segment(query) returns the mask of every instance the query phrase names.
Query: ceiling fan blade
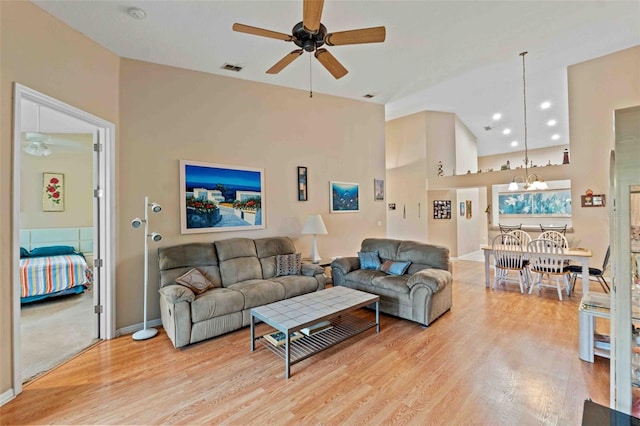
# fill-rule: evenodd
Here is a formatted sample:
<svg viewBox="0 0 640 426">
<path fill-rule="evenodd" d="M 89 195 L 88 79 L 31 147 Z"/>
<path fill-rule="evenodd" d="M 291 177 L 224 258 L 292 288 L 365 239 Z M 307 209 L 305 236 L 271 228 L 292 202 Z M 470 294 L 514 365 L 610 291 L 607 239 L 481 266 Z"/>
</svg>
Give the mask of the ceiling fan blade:
<svg viewBox="0 0 640 426">
<path fill-rule="evenodd" d="M 367 28 L 331 33 L 327 34 L 324 40 L 327 45 L 332 46 L 368 43 L 385 42 L 386 30 L 384 26 L 380 26 L 378 27 Z"/>
<path fill-rule="evenodd" d="M 290 35 L 269 30 L 237 23 L 234 23 L 232 27 L 234 31 L 265 37 L 277 39 L 285 41 L 292 41 L 295 39 Z"/>
<path fill-rule="evenodd" d="M 315 56 L 318 60 L 334 77 L 334 78 L 339 79 L 347 74 L 348 70 L 333 56 L 330 52 L 323 48 L 315 50 Z"/>
<path fill-rule="evenodd" d="M 303 49 L 299 49 L 291 52 L 279 61 L 268 70 L 267 69 L 266 73 L 271 74 L 276 74 L 278 73 L 296 59 L 303 53 Z"/>
<path fill-rule="evenodd" d="M 303 23 L 304 29 L 313 34 L 317 33 L 320 28 L 320 24 L 324 0 L 303 0 Z"/>
</svg>

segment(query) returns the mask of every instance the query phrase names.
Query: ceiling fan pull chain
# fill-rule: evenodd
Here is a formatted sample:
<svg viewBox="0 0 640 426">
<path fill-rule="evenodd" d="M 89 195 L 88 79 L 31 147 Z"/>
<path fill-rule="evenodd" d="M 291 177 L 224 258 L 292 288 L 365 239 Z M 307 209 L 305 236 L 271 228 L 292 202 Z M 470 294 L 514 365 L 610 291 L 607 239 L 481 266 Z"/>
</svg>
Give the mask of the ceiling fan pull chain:
<svg viewBox="0 0 640 426">
<path fill-rule="evenodd" d="M 312 93 L 312 64 L 311 55 L 307 55 L 309 56 L 309 71 L 310 89 L 310 93 L 309 97 L 312 98 L 313 94 Z"/>
</svg>

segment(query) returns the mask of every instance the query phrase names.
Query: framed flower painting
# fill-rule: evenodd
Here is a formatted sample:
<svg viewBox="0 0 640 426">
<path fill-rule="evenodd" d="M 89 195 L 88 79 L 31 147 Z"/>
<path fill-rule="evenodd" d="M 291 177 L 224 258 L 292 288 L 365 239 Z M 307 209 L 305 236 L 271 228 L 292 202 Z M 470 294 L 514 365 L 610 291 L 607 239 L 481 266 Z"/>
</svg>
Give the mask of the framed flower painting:
<svg viewBox="0 0 640 426">
<path fill-rule="evenodd" d="M 181 234 L 261 229 L 265 229 L 264 173 L 263 169 L 181 160 L 180 165 L 180 182 Z"/>
<path fill-rule="evenodd" d="M 43 173 L 43 199 L 42 201 L 43 211 L 48 212 L 61 212 L 65 210 L 64 201 L 64 174 L 56 173 Z"/>
</svg>

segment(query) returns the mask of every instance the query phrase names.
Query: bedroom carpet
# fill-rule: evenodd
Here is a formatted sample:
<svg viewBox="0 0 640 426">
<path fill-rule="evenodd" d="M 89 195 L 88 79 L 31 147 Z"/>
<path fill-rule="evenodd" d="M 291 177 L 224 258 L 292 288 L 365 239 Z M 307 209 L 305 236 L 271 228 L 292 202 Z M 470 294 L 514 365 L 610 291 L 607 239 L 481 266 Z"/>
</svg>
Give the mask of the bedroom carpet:
<svg viewBox="0 0 640 426">
<path fill-rule="evenodd" d="M 95 326 L 95 315 L 93 311 L 93 292 L 90 290 L 80 294 L 44 300 L 22 306 L 21 311 L 22 372 L 23 382 L 27 381 L 72 357 L 97 341 L 94 330 Z"/>
</svg>

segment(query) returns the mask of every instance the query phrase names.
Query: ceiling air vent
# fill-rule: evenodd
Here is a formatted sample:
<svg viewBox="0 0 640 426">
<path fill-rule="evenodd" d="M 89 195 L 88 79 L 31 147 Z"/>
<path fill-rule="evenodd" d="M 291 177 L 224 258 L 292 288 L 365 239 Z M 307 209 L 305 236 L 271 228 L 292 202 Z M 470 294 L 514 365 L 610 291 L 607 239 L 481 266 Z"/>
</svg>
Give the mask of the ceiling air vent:
<svg viewBox="0 0 640 426">
<path fill-rule="evenodd" d="M 493 130 L 492 129 L 492 127 L 490 126 L 486 126 L 483 128 L 487 131 Z"/>
<path fill-rule="evenodd" d="M 221 68 L 222 69 L 230 71 L 239 72 L 243 69 L 241 66 L 225 63 Z"/>
<path fill-rule="evenodd" d="M 366 94 L 362 96 L 365 98 L 372 98 L 376 95 L 372 94 Z"/>
</svg>

